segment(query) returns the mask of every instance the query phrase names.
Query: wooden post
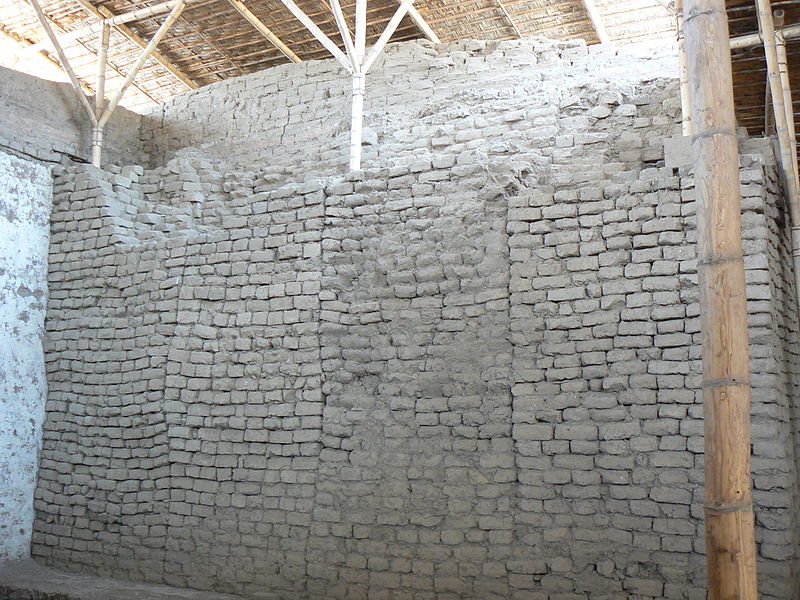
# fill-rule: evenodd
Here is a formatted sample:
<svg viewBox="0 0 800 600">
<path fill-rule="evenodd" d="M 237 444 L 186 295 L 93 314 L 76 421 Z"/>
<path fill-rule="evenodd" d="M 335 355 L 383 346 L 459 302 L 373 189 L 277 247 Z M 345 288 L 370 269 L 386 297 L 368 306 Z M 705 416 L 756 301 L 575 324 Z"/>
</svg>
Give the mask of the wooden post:
<svg viewBox="0 0 800 600">
<path fill-rule="evenodd" d="M 756 0 L 757 4 L 760 33 L 763 40 L 768 72 L 768 79 L 772 99 L 773 115 L 779 145 L 784 189 L 791 219 L 791 231 L 793 250 L 793 260 L 796 295 L 800 299 L 800 187 L 794 176 L 793 163 L 796 163 L 797 158 L 792 149 L 779 63 L 776 35 L 771 7 L 769 0 Z"/>
<path fill-rule="evenodd" d="M 97 77 L 97 83 L 95 93 L 95 112 L 97 123 L 94 124 L 92 135 L 92 164 L 97 167 L 101 166 L 104 129 L 99 123 L 105 104 L 105 87 L 107 64 L 107 59 L 110 37 L 110 25 L 103 21 L 100 36 L 100 46 L 98 54 L 97 63 L 98 70 Z"/>
<path fill-rule="evenodd" d="M 784 107 L 786 115 L 791 154 L 791 170 L 794 177 L 795 187 L 800 194 L 800 174 L 798 170 L 796 129 L 795 124 L 792 94 L 788 71 L 788 63 L 785 37 L 780 31 L 776 31 L 776 37 L 777 51 Z"/>
<path fill-rule="evenodd" d="M 700 290 L 705 438 L 705 522 L 708 575 L 708 600 L 757 600 L 754 525 L 750 478 L 750 405 L 748 329 L 744 267 L 742 253 L 738 153 L 727 18 L 724 0 L 684 0 L 684 27 L 693 122 L 695 131 L 692 142 L 698 209 L 698 269 Z"/>
</svg>

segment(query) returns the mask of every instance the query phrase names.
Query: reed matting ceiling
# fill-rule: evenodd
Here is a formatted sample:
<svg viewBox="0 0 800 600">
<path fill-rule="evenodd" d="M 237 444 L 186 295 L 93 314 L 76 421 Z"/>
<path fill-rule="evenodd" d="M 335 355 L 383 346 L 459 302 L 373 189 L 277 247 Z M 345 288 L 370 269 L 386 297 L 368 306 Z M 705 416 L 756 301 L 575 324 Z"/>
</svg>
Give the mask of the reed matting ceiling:
<svg viewBox="0 0 800 600">
<path fill-rule="evenodd" d="M 145 110 L 185 90 L 285 63 L 288 59 L 225 0 L 192 0 L 158 47 L 159 61 L 150 58 L 125 96 L 123 105 L 134 110 Z M 467 38 L 502 40 L 539 35 L 560 39 L 582 38 L 592 45 L 600 40 L 583 0 L 418 0 L 414 5 L 443 42 Z M 673 2 L 666 0 L 594 0 L 610 41 L 617 44 L 675 40 Z M 0 0 L 0 31 L 7 39 L 0 62 L 37 75 L 48 63 L 52 72 L 58 60 L 50 47 L 17 55 L 17 49 L 41 42 L 44 38 L 28 0 Z M 766 92 L 766 67 L 761 47 L 734 50 L 734 78 L 738 122 L 756 136 L 771 128 Z M 39 0 L 56 33 L 60 35 L 98 21 L 98 15 L 122 14 L 158 3 L 162 0 Z M 245 0 L 246 6 L 302 60 L 329 58 L 330 54 L 279 0 Z M 121 82 L 142 49 L 131 39 L 149 40 L 166 17 L 166 13 L 134 21 L 112 32 L 106 88 L 111 94 Z M 65 51 L 87 93 L 92 93 L 96 79 L 96 57 L 99 47 L 99 34 L 90 32 L 64 43 Z M 758 32 L 754 0 L 727 0 L 732 37 Z M 328 0 L 302 0 L 297 3 L 330 38 L 344 49 Z M 397 0 L 368 0 L 367 45 L 374 43 L 398 6 Z M 423 33 L 409 16 L 405 17 L 392 38 L 392 42 L 423 37 Z M 799 0 L 773 2 L 773 8 L 785 11 L 784 24 L 788 26 L 800 22 Z M 788 57 L 791 81 L 798 81 L 797 55 L 800 51 L 800 42 L 788 40 Z M 341 5 L 352 27 L 356 2 L 344 0 Z"/>
</svg>

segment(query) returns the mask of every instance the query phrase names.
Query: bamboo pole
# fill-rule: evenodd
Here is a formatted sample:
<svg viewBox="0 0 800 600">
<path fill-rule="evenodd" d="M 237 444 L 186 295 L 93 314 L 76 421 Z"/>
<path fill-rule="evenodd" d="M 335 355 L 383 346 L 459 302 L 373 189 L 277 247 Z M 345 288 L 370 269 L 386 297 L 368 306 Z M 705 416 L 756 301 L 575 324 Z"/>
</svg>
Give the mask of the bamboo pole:
<svg viewBox="0 0 800 600">
<path fill-rule="evenodd" d="M 360 72 L 352 74 L 352 101 L 351 124 L 351 137 L 350 148 L 349 169 L 352 171 L 359 170 L 361 166 L 362 142 L 363 120 L 363 110 L 365 90 L 365 74 Z"/>
<path fill-rule="evenodd" d="M 425 19 L 413 5 L 409 9 L 409 15 L 428 40 L 435 44 L 440 44 L 441 40 L 440 39 L 430 26 Z M 404 0 L 398 0 L 401 2 Z"/>
<path fill-rule="evenodd" d="M 363 128 L 363 110 L 367 69 L 369 65 L 365 65 L 366 43 L 367 0 L 356 0 L 355 15 L 355 43 L 353 49 L 353 60 L 354 72 L 352 78 L 352 100 L 349 169 L 353 171 L 361 168 Z M 332 0 L 337 6 L 339 0 Z"/>
<path fill-rule="evenodd" d="M 366 38 L 367 16 L 367 0 L 356 0 L 355 17 L 355 50 L 356 60 L 361 66 L 366 55 Z"/>
<path fill-rule="evenodd" d="M 730 47 L 733 49 L 747 48 L 761 44 L 763 41 L 762 37 L 760 33 L 756 33 L 743 36 L 735 37 L 730 40 Z M 785 38 L 795 38 L 800 37 L 800 25 L 795 25 L 780 29 Z"/>
<path fill-rule="evenodd" d="M 396 30 L 399 24 L 408 12 L 410 6 L 413 6 L 409 0 L 401 4 L 397 9 L 379 38 L 368 54 L 362 66 L 362 72 L 367 73 L 369 69 Z"/>
<path fill-rule="evenodd" d="M 757 600 L 754 525 L 750 478 L 750 395 L 748 361 L 748 325 L 744 268 L 742 252 L 738 156 L 727 18 L 724 0 L 684 0 L 684 25 L 689 81 L 695 132 L 692 141 L 698 208 L 698 269 L 700 290 L 705 438 L 705 521 L 708 574 L 708 600 Z"/>
<path fill-rule="evenodd" d="M 512 17 L 503 1 L 504 0 L 496 0 L 496 1 L 504 16 L 507 21 L 511 26 L 516 36 L 521 39 L 523 37 L 515 21 Z"/>
<path fill-rule="evenodd" d="M 354 73 L 360 71 L 360 62 L 356 57 L 356 53 L 354 43 L 352 38 L 345 18 L 339 0 L 331 0 L 331 4 L 333 15 L 351 65 L 352 65 Z"/>
<path fill-rule="evenodd" d="M 769 0 L 756 0 L 760 32 L 763 40 L 772 99 L 773 113 L 778 138 L 784 184 L 791 220 L 791 233 L 793 249 L 793 260 L 796 294 L 800 298 L 800 188 L 794 176 L 794 169 L 792 165 L 798 158 L 793 154 L 780 71 L 776 35 L 771 7 Z"/>
</svg>

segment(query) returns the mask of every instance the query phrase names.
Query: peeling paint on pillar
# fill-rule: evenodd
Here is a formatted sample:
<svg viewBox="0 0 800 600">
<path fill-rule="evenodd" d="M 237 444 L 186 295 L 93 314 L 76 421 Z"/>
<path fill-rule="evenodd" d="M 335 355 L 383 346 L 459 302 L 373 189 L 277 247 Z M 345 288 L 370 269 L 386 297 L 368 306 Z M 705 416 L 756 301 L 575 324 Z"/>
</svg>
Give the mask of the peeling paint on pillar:
<svg viewBox="0 0 800 600">
<path fill-rule="evenodd" d="M 47 292 L 47 259 L 49 236 L 49 219 L 52 202 L 52 186 L 49 171 L 45 166 L 0 152 L 0 563 L 29 555 L 33 510 L 33 502 L 46 391 L 42 340 Z"/>
</svg>

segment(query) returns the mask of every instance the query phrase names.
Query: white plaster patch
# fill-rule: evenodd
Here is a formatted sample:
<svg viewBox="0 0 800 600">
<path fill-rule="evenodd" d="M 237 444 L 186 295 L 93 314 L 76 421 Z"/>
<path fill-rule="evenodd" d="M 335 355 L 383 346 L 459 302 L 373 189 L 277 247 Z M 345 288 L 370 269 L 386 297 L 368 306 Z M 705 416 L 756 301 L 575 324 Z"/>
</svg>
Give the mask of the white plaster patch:
<svg viewBox="0 0 800 600">
<path fill-rule="evenodd" d="M 33 495 L 35 487 L 46 393 L 46 384 L 42 340 L 46 304 L 49 231 L 49 218 L 52 205 L 52 185 L 49 171 L 45 166 L 0 152 L 0 563 L 29 555 L 33 513 Z"/>
</svg>

